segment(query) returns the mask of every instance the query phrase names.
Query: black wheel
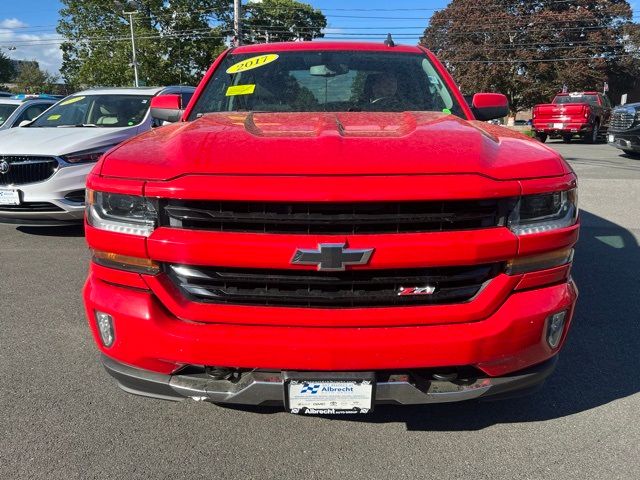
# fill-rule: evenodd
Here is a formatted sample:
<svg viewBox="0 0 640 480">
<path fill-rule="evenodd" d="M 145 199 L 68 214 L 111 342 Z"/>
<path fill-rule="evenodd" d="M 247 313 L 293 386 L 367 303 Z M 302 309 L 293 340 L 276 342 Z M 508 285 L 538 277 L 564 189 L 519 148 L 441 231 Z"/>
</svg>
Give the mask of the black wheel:
<svg viewBox="0 0 640 480">
<path fill-rule="evenodd" d="M 566 134 L 562 136 L 562 139 L 564 143 L 571 143 L 572 137 L 572 135 L 570 134 Z"/>
<path fill-rule="evenodd" d="M 549 136 L 545 133 L 536 133 L 535 136 L 536 139 L 543 143 L 545 143 L 548 137 Z"/>
<path fill-rule="evenodd" d="M 593 128 L 593 129 L 591 133 L 586 135 L 585 137 L 585 141 L 590 144 L 594 144 L 598 142 L 599 138 L 599 127 L 598 123 L 596 123 Z"/>
</svg>

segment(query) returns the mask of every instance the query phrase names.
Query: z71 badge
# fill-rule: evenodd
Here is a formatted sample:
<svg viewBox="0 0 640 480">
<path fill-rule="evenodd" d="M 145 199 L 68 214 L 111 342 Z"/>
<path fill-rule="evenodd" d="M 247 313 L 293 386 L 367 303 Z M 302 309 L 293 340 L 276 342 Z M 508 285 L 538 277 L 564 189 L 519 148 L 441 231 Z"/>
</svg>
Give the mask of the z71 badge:
<svg viewBox="0 0 640 480">
<path fill-rule="evenodd" d="M 400 287 L 397 294 L 399 296 L 411 296 L 432 295 L 435 291 L 435 287 L 431 286 L 425 286 L 423 287 Z"/>
</svg>

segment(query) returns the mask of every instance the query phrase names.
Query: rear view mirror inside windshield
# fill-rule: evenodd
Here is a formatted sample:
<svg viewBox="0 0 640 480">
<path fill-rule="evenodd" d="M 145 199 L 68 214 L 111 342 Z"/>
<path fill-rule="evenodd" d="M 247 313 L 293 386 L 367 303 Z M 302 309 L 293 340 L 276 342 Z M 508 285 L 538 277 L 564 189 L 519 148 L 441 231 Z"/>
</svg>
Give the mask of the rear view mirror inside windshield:
<svg viewBox="0 0 640 480">
<path fill-rule="evenodd" d="M 309 72 L 311 76 L 332 77 L 342 75 L 349 73 L 349 69 L 347 65 L 338 64 L 334 65 L 327 65 L 324 64 L 320 65 L 311 66 Z"/>
</svg>

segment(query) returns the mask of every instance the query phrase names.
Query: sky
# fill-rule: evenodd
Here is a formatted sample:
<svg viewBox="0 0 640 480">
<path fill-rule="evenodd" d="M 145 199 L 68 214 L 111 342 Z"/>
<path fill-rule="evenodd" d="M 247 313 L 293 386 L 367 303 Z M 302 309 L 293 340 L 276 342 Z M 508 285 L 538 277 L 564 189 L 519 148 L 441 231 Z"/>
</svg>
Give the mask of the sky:
<svg viewBox="0 0 640 480">
<path fill-rule="evenodd" d="M 316 8 L 322 9 L 328 21 L 327 38 L 336 37 L 378 41 L 382 42 L 386 37 L 387 32 L 393 33 L 397 43 L 416 44 L 428 22 L 430 16 L 435 10 L 446 7 L 448 0 L 394 0 L 305 0 Z M 61 3 L 56 0 L 0 0 L 0 49 L 11 58 L 25 60 L 37 60 L 42 68 L 57 75 L 62 62 L 61 52 L 56 42 L 60 37 L 56 34 L 55 28 Z M 365 31 L 372 35 L 366 38 L 360 34 Z M 352 18 L 354 17 L 379 17 L 377 18 Z M 348 33 L 359 33 L 355 37 Z"/>
</svg>

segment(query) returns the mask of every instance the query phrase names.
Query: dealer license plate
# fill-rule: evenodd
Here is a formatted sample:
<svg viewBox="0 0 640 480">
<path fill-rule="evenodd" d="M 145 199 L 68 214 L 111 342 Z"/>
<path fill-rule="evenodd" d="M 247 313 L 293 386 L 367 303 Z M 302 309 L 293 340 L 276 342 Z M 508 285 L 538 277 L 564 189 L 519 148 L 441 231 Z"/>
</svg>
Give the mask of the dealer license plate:
<svg viewBox="0 0 640 480">
<path fill-rule="evenodd" d="M 18 190 L 4 189 L 0 189 L 0 205 L 20 205 L 20 198 Z"/>
<path fill-rule="evenodd" d="M 614 143 L 615 141 L 615 136 L 611 134 L 609 135 L 608 136 L 608 142 L 610 143 Z"/>
<path fill-rule="evenodd" d="M 564 124 L 562 123 L 554 123 L 553 126 L 554 129 L 562 129 L 564 128 Z"/>
<path fill-rule="evenodd" d="M 339 381 L 291 380 L 286 384 L 287 406 L 291 413 L 309 415 L 359 414 L 365 414 L 371 412 L 373 405 L 373 398 L 374 382 L 370 380 Z"/>
</svg>

